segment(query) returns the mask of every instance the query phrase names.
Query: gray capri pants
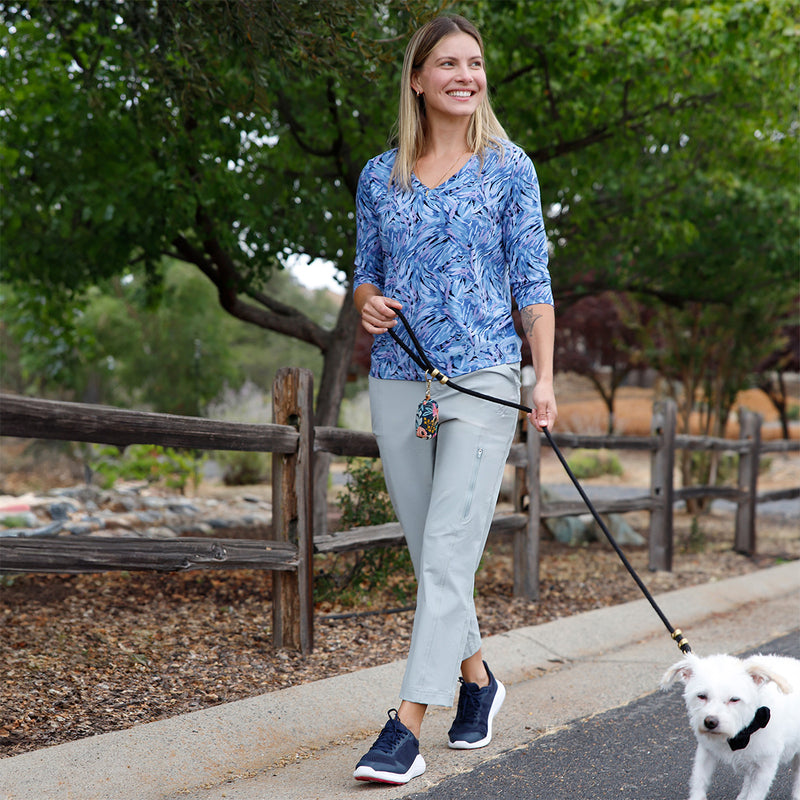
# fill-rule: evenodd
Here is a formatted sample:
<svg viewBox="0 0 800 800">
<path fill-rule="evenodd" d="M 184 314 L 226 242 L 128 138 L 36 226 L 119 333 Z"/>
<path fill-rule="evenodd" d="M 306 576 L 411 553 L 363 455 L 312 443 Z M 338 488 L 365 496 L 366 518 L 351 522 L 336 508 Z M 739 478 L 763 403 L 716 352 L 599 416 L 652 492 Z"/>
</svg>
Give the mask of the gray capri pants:
<svg viewBox="0 0 800 800">
<path fill-rule="evenodd" d="M 439 404 L 439 436 L 427 441 L 415 435 L 415 410 L 425 395 L 425 382 L 369 378 L 372 422 L 392 503 L 404 532 L 418 584 L 417 604 L 408 659 L 400 697 L 414 703 L 452 706 L 461 662 L 478 652 L 482 645 L 473 598 L 474 579 L 486 542 L 519 414 L 516 410 L 458 392 L 445 384 L 433 383 L 430 396 Z M 457 383 L 478 392 L 520 402 L 519 364 L 510 364 L 479 370 L 457 378 Z"/>
</svg>

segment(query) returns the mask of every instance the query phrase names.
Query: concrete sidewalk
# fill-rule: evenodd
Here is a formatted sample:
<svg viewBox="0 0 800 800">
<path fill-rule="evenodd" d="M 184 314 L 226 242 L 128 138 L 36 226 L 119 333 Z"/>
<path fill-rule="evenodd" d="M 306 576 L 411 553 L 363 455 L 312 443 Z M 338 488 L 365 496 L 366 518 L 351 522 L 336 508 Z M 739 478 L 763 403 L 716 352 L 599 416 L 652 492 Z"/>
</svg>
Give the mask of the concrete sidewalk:
<svg viewBox="0 0 800 800">
<path fill-rule="evenodd" d="M 647 601 L 641 600 L 491 637 L 483 642 L 487 659 L 509 690 L 506 703 L 495 724 L 495 740 L 480 751 L 450 751 L 445 742 L 453 711 L 433 707 L 426 718 L 422 746 L 429 770 L 404 788 L 355 783 L 351 770 L 385 722 L 385 710 L 399 702 L 396 696 L 405 664 L 398 662 L 168 719 L 0 760 L 0 799 L 5 800 L 161 800 L 183 798 L 202 800 L 348 800 L 375 791 L 390 799 L 421 791 L 454 774 L 464 772 L 561 726 L 625 704 L 656 690 L 663 671 L 681 655 Z M 800 560 L 749 575 L 659 595 L 656 600 L 673 625 L 681 627 L 698 655 L 740 651 L 800 629 Z"/>
</svg>

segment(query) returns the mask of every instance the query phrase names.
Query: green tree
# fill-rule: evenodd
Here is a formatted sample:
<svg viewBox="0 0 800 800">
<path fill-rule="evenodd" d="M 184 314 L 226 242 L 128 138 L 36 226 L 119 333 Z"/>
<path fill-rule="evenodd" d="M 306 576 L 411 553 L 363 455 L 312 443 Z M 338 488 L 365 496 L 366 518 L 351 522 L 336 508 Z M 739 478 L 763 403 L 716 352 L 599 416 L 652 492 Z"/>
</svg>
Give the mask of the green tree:
<svg viewBox="0 0 800 800">
<path fill-rule="evenodd" d="M 5 294 L 2 389 L 97 403 L 149 408 L 156 411 L 193 415 L 206 413 L 209 400 L 218 399 L 223 386 L 236 392 L 247 380 L 268 397 L 275 373 L 288 362 L 321 373 L 322 355 L 309 344 L 249 325 L 242 325 L 221 309 L 211 284 L 192 266 L 176 261 L 165 263 L 159 302 L 152 302 L 140 270 L 87 291 L 78 319 L 69 327 L 38 316 L 49 311 L 47 303 L 23 301 L 25 295 L 8 289 Z M 323 290 L 311 291 L 299 285 L 291 274 L 279 271 L 268 283 L 270 293 L 282 302 L 302 304 L 329 325 L 338 310 L 338 301 Z"/>
<path fill-rule="evenodd" d="M 60 397 L 85 397 L 90 380 L 88 373 L 100 355 L 94 330 L 85 313 L 87 298 L 83 296 L 68 304 L 60 305 L 50 299 L 41 285 L 20 283 L 14 285 L 0 284 L 2 347 L 0 351 L 0 364 L 2 368 L 2 384 L 4 388 L 40 396 L 51 394 L 56 386 Z"/>
<path fill-rule="evenodd" d="M 781 338 L 779 346 L 768 355 L 758 366 L 756 373 L 756 384 L 767 395 L 779 414 L 783 438 L 790 439 L 789 421 L 791 414 L 800 410 L 800 398 L 791 396 L 787 386 L 786 373 L 800 373 L 800 294 L 795 298 L 789 313 L 781 323 Z"/>
<path fill-rule="evenodd" d="M 348 276 L 354 251 L 353 195 L 361 165 L 384 145 L 394 113 L 400 55 L 410 27 L 439 10 L 428 3 L 331 0 L 325 4 L 236 2 L 186 3 L 87 0 L 71 5 L 36 0 L 23 8 L 2 5 L 6 36 L 3 167 L 10 202 L 3 206 L 8 276 L 62 290 L 61 304 L 68 305 L 81 288 L 141 260 L 155 284 L 163 252 L 194 264 L 214 284 L 222 307 L 239 319 L 306 341 L 325 354 L 318 413 L 321 424 L 335 423 L 357 322 L 349 294 L 332 329 L 263 292 L 265 279 L 291 251 L 332 259 Z M 782 2 L 626 2 L 475 0 L 451 6 L 473 18 L 487 33 L 489 71 L 500 116 L 538 164 L 548 208 L 555 280 L 560 301 L 606 289 L 642 291 L 672 302 L 726 298 L 737 282 L 713 269 L 687 277 L 664 262 L 670 248 L 704 238 L 684 191 L 699 179 L 714 187 L 756 176 L 764 197 L 786 202 L 787 221 L 761 248 L 772 260 L 757 266 L 766 280 L 786 279 L 786 248 L 794 248 L 797 170 L 794 53 L 797 4 Z"/>
<path fill-rule="evenodd" d="M 280 302 L 265 289 L 269 276 L 283 267 L 287 254 L 298 252 L 333 259 L 349 270 L 353 257 L 353 197 L 360 167 L 384 142 L 391 114 L 367 127 L 356 111 L 386 63 L 396 64 L 396 51 L 415 19 L 415 2 L 393 2 L 384 11 L 359 0 L 331 0 L 322 7 L 313 2 L 259 3 L 248 0 L 202 3 L 87 0 L 73 4 L 34 0 L 24 6 L 1 5 L 5 25 L 3 178 L 12 201 L 2 207 L 6 252 L 3 270 L 7 279 L 41 286 L 43 296 L 59 292 L 58 305 L 76 304 L 83 290 L 141 263 L 154 292 L 161 281 L 164 254 L 191 263 L 214 285 L 221 306 L 236 318 L 314 345 L 325 356 L 317 409 L 320 424 L 336 424 L 357 319 L 349 295 L 330 329 L 298 307 Z"/>
<path fill-rule="evenodd" d="M 235 318 L 313 345 L 324 355 L 316 408 L 317 424 L 336 425 L 358 319 L 349 292 L 332 327 L 327 328 L 300 306 L 285 305 L 266 290 L 268 279 L 292 252 L 335 260 L 349 275 L 354 253 L 354 193 L 362 164 L 384 145 L 393 112 L 398 52 L 427 3 L 422 0 L 396 0 L 380 6 L 361 0 L 262 3 L 249 0 L 201 3 L 85 0 L 68 6 L 52 0 L 33 0 L 24 6 L 0 5 L 5 24 L 2 111 L 6 130 L 2 147 L 3 180 L 12 201 L 1 208 L 7 254 L 3 267 L 7 280 L 30 284 L 65 307 L 77 303 L 83 290 L 141 263 L 153 291 L 159 286 L 163 255 L 190 262 L 214 285 L 221 307 Z M 316 469 L 320 493 L 326 484 L 327 460 L 320 457 Z"/>
<path fill-rule="evenodd" d="M 733 305 L 696 303 L 677 308 L 655 303 L 638 322 L 631 316 L 627 317 L 631 329 L 638 331 L 645 360 L 665 378 L 668 392 L 677 402 L 680 429 L 689 434 L 692 416 L 699 420 L 699 435 L 724 438 L 726 425 L 739 391 L 748 385 L 748 378 L 766 355 L 774 350 L 775 322 L 768 309 L 752 303 L 746 297 Z M 715 484 L 720 471 L 721 453 L 716 451 L 699 455 L 684 449 L 681 454 L 680 468 L 683 485 Z M 699 512 L 709 507 L 709 500 L 702 498 L 686 501 L 692 512 Z"/>
<path fill-rule="evenodd" d="M 207 282 L 183 265 L 175 264 L 165 270 L 162 302 L 152 308 L 145 304 L 135 281 L 117 287 L 116 297 L 99 293 L 87 309 L 87 316 L 93 323 L 107 380 L 111 380 L 116 387 L 116 395 L 124 405 L 149 407 L 161 412 L 196 416 L 202 414 L 206 405 L 220 393 L 227 383 L 239 383 L 230 345 L 230 336 L 215 329 L 214 321 L 220 321 L 219 308 Z"/>
</svg>

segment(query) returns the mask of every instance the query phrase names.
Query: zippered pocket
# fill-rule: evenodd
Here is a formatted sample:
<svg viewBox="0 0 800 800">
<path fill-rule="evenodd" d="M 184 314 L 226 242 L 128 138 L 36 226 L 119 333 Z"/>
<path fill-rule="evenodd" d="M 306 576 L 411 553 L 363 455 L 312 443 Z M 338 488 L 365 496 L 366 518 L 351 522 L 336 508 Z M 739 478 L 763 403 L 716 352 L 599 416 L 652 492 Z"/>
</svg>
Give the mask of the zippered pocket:
<svg viewBox="0 0 800 800">
<path fill-rule="evenodd" d="M 462 516 L 462 519 L 467 519 L 470 513 L 475 489 L 484 452 L 483 448 L 479 447 L 475 453 L 473 467 L 467 487 L 466 500 Z"/>
</svg>

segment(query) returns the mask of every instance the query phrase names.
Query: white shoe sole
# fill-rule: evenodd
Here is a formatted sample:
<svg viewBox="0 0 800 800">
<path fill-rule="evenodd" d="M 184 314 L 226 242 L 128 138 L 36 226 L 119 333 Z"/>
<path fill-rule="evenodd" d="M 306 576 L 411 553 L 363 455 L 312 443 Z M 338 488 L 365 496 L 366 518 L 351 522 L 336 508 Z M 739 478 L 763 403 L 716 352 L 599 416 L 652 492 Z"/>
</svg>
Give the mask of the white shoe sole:
<svg viewBox="0 0 800 800">
<path fill-rule="evenodd" d="M 419 754 L 407 772 L 402 774 L 382 771 L 378 771 L 368 766 L 358 766 L 354 772 L 354 777 L 356 780 L 377 782 L 396 785 L 403 785 L 407 783 L 412 779 L 421 775 L 426 771 L 426 764 L 421 754 Z"/>
<path fill-rule="evenodd" d="M 499 680 L 495 679 L 498 687 L 488 716 L 487 737 L 476 742 L 458 741 L 453 742 L 448 739 L 448 746 L 452 749 L 477 749 L 488 745 L 492 739 L 492 732 L 493 720 L 503 704 L 506 696 L 506 691 L 504 686 Z"/>
</svg>

